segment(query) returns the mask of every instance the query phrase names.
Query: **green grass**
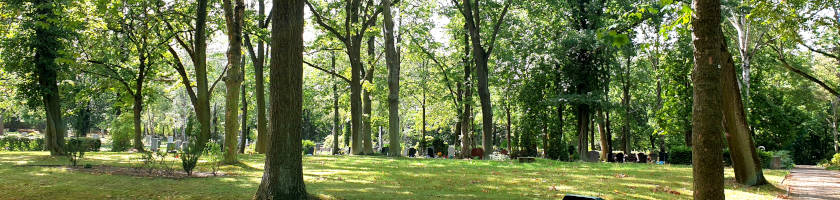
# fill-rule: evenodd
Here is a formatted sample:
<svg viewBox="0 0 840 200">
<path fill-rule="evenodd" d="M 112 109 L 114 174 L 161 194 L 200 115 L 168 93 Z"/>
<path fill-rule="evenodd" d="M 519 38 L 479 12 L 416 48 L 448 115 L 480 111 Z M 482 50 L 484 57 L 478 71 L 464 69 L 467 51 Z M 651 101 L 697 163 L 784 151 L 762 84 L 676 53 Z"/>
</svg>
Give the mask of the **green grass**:
<svg viewBox="0 0 840 200">
<path fill-rule="evenodd" d="M 608 199 L 691 199 L 691 166 L 668 165 L 561 162 L 538 159 L 536 163 L 522 164 L 511 161 L 484 161 L 371 157 L 359 156 L 308 156 L 303 159 L 306 186 L 309 193 L 324 199 L 558 199 L 567 193 L 599 196 Z M 221 177 L 176 179 L 91 174 L 52 167 L 24 167 L 15 165 L 33 165 L 68 164 L 65 157 L 50 157 L 47 152 L 0 152 L 0 196 L 4 199 L 218 199 L 252 199 L 261 179 L 264 157 L 260 155 L 240 155 L 241 165 L 225 166 L 220 170 L 234 175 Z M 764 170 L 765 175 L 771 184 L 758 187 L 744 187 L 735 183 L 732 171 L 729 167 L 726 171 L 726 194 L 728 199 L 772 199 L 786 192 L 776 187 L 789 171 L 783 170 Z M 131 166 L 135 153 L 88 153 L 82 162 L 97 165 Z M 209 171 L 208 163 L 201 163 L 198 171 Z"/>
</svg>

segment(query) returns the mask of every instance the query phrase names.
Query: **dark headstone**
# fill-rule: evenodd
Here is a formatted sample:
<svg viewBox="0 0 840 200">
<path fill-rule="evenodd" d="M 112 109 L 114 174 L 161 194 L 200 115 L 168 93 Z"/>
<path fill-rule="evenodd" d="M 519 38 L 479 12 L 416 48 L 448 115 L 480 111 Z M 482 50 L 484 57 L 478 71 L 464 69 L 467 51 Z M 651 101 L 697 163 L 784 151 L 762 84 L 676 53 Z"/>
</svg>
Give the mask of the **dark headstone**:
<svg viewBox="0 0 840 200">
<path fill-rule="evenodd" d="M 471 150 L 471 154 L 470 154 L 472 158 L 478 157 L 479 159 L 483 159 L 483 154 L 484 152 L 482 148 L 475 148 Z"/>
<path fill-rule="evenodd" d="M 647 163 L 648 161 L 648 156 L 643 153 L 638 153 L 638 162 L 641 163 Z"/>
<path fill-rule="evenodd" d="M 637 162 L 637 158 L 635 154 L 631 153 L 625 155 L 625 162 L 632 163 Z"/>
<path fill-rule="evenodd" d="M 533 157 L 519 157 L 517 158 L 520 164 L 521 163 L 530 163 L 535 161 L 535 158 Z"/>
<path fill-rule="evenodd" d="M 623 153 L 620 153 L 616 154 L 616 156 L 615 161 L 619 163 L 623 163 L 625 158 L 624 154 Z"/>
<path fill-rule="evenodd" d="M 597 197 L 585 196 L 579 195 L 567 194 L 567 196 L 566 194 L 562 200 L 604 200 L 601 198 Z"/>
<path fill-rule="evenodd" d="M 615 154 L 611 152 L 607 154 L 607 162 L 616 162 L 615 158 Z"/>
<path fill-rule="evenodd" d="M 600 161 L 600 153 L 597 151 L 589 151 L 588 154 L 589 162 L 596 162 Z"/>
<path fill-rule="evenodd" d="M 499 152 L 503 155 L 508 155 L 508 151 L 505 149 L 503 149 Z"/>
<path fill-rule="evenodd" d="M 409 148 L 408 155 L 410 157 L 415 157 L 417 153 L 417 150 L 414 148 Z"/>
<path fill-rule="evenodd" d="M 381 153 L 384 155 L 388 155 L 389 153 L 389 147 L 382 147 L 381 149 Z"/>
<path fill-rule="evenodd" d="M 426 149 L 427 155 L 428 157 L 433 158 L 435 157 L 435 153 L 433 148 L 430 147 Z"/>
<path fill-rule="evenodd" d="M 665 152 L 660 152 L 658 157 L 658 161 L 660 161 L 667 162 L 668 160 L 668 154 Z"/>
</svg>

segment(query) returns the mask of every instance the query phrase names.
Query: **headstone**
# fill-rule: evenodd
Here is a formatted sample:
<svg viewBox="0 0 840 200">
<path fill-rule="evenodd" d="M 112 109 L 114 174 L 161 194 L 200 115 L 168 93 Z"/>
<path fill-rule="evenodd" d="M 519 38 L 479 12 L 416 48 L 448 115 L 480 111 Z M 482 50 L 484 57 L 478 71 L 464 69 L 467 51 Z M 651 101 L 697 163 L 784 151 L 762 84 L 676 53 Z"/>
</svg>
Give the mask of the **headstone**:
<svg viewBox="0 0 840 200">
<path fill-rule="evenodd" d="M 607 155 L 607 162 L 616 162 L 615 158 L 615 154 L 611 152 L 610 151 Z"/>
<path fill-rule="evenodd" d="M 603 200 L 602 198 L 596 197 L 586 196 L 570 194 L 566 194 L 562 200 Z"/>
<path fill-rule="evenodd" d="M 632 163 L 637 162 L 637 158 L 635 154 L 631 153 L 629 153 L 625 155 L 625 162 Z"/>
<path fill-rule="evenodd" d="M 484 152 L 482 148 L 473 148 L 471 151 L 471 157 L 474 158 L 478 157 L 478 159 L 483 159 L 483 154 Z"/>
<path fill-rule="evenodd" d="M 427 157 L 431 158 L 435 158 L 435 155 L 436 153 L 433 148 L 430 147 L 426 149 L 426 151 Z"/>
<path fill-rule="evenodd" d="M 770 164 L 770 168 L 773 169 L 779 169 L 783 168 L 780 156 L 773 156 Z"/>
<path fill-rule="evenodd" d="M 151 135 L 146 135 L 143 140 L 146 144 L 151 144 L 151 139 L 152 139 Z"/>
<path fill-rule="evenodd" d="M 641 163 L 647 163 L 648 161 L 648 157 L 643 153 L 638 153 L 637 158 L 638 156 L 638 162 Z"/>
<path fill-rule="evenodd" d="M 170 137 L 172 136 L 166 138 L 168 139 L 167 142 L 170 143 L 174 143 L 174 137 Z"/>
<path fill-rule="evenodd" d="M 451 145 L 449 146 L 448 147 L 448 153 L 447 157 L 450 158 L 454 158 L 455 156 L 455 147 Z"/>
<path fill-rule="evenodd" d="M 619 163 L 623 163 L 624 161 L 624 157 L 625 157 L 623 153 L 617 153 L 616 156 L 615 161 Z"/>
<path fill-rule="evenodd" d="M 389 147 L 382 147 L 381 152 L 380 150 L 381 154 L 385 155 L 389 155 L 390 151 L 389 153 Z"/>
<path fill-rule="evenodd" d="M 533 157 L 519 157 L 517 158 L 520 164 L 521 163 L 531 163 L 535 161 L 535 158 Z"/>
<path fill-rule="evenodd" d="M 151 147 L 151 151 L 157 152 L 159 150 L 160 142 L 158 138 L 151 138 L 151 142 L 150 143 Z"/>
<path fill-rule="evenodd" d="M 598 151 L 589 151 L 588 154 L 589 162 L 596 162 L 600 161 L 600 155 Z"/>
<path fill-rule="evenodd" d="M 668 156 L 667 152 L 660 152 L 658 158 L 658 160 L 664 162 L 668 162 Z"/>
<path fill-rule="evenodd" d="M 408 153 L 408 157 L 415 157 L 417 152 L 418 151 L 414 148 L 409 148 Z"/>
</svg>

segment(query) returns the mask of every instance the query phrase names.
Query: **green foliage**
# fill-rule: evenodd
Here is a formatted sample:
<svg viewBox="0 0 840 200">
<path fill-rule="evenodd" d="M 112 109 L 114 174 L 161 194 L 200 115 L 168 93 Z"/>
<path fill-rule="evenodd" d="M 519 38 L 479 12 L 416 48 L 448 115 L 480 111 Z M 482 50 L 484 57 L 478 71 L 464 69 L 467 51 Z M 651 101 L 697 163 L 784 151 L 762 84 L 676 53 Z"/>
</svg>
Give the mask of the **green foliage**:
<svg viewBox="0 0 840 200">
<path fill-rule="evenodd" d="M 89 143 L 91 143 L 90 140 L 85 140 L 77 138 L 71 138 L 71 139 L 67 141 L 67 145 L 65 146 L 65 150 L 70 161 L 72 165 L 73 166 L 77 166 L 78 161 L 84 157 L 85 153 L 86 152 L 87 152 L 90 147 Z"/>
<path fill-rule="evenodd" d="M 100 151 L 101 146 L 102 144 L 100 139 L 97 139 L 85 137 L 74 137 L 73 139 L 81 141 L 83 146 L 86 147 L 86 151 L 96 152 Z"/>
<path fill-rule="evenodd" d="M 133 121 L 132 114 L 128 113 L 124 113 L 119 116 L 111 123 L 113 127 L 110 132 L 111 136 L 112 146 L 112 151 L 117 152 L 128 150 L 131 146 L 131 142 L 134 131 Z"/>
<path fill-rule="evenodd" d="M 44 149 L 44 138 L 35 138 L 25 137 L 14 135 L 7 135 L 5 136 L 0 136 L 0 151 L 40 151 Z"/>
<path fill-rule="evenodd" d="M 770 168 L 773 156 L 773 152 L 766 151 L 756 150 L 758 154 L 759 158 L 761 162 L 762 168 Z"/>
<path fill-rule="evenodd" d="M 212 173 L 216 175 L 219 168 L 222 164 L 222 162 L 224 159 L 224 154 L 222 150 L 222 146 L 219 144 L 215 142 L 209 142 L 206 146 L 205 156 L 207 156 L 207 159 L 210 164 Z"/>
<path fill-rule="evenodd" d="M 437 153 L 441 153 L 441 155 L 448 155 L 448 146 L 443 139 L 439 138 L 440 137 L 435 137 L 431 142 L 431 146 L 434 150 L 435 155 L 437 155 Z"/>
<path fill-rule="evenodd" d="M 316 143 L 310 140 L 302 140 L 302 152 L 304 155 L 309 154 L 314 154 Z"/>
<path fill-rule="evenodd" d="M 668 159 L 669 163 L 676 164 L 691 164 L 692 162 L 692 151 L 690 147 L 683 146 L 679 146 L 670 149 L 670 152 L 668 152 Z"/>
<path fill-rule="evenodd" d="M 199 130 L 195 128 L 196 123 L 195 117 L 189 116 L 188 118 L 185 132 L 189 138 L 189 140 L 194 142 L 189 142 L 184 149 L 179 151 L 178 154 L 182 162 L 182 168 L 188 175 L 192 175 L 193 170 L 197 165 L 197 163 L 201 155 L 205 153 L 205 147 L 200 147 L 196 141 L 198 141 L 198 132 Z"/>
</svg>

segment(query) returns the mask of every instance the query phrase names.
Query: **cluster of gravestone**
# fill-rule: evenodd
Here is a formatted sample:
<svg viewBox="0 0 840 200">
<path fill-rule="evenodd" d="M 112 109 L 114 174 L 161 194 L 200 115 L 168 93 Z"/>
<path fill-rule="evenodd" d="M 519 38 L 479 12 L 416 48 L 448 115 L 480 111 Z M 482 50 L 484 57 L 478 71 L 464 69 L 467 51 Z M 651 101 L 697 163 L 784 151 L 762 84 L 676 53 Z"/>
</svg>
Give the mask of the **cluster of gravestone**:
<svg viewBox="0 0 840 200">
<path fill-rule="evenodd" d="M 158 152 L 163 141 L 166 140 L 166 151 L 171 153 L 175 153 L 179 150 L 185 150 L 189 144 L 189 140 L 185 139 L 186 140 L 176 139 L 173 137 L 167 137 L 153 136 L 147 135 L 145 138 L 145 142 L 150 145 L 150 150 L 154 152 Z"/>
<path fill-rule="evenodd" d="M 607 154 L 607 162 L 613 162 L 622 163 L 626 162 L 631 163 L 647 163 L 649 160 L 649 156 L 643 153 L 632 154 L 634 153 L 629 154 L 625 154 L 621 152 L 617 153 L 613 153 L 611 152 Z"/>
</svg>

